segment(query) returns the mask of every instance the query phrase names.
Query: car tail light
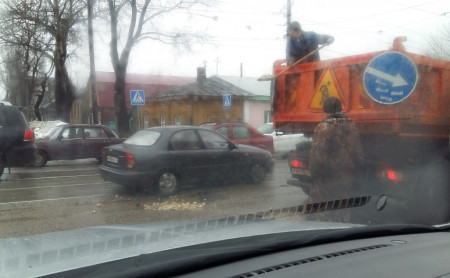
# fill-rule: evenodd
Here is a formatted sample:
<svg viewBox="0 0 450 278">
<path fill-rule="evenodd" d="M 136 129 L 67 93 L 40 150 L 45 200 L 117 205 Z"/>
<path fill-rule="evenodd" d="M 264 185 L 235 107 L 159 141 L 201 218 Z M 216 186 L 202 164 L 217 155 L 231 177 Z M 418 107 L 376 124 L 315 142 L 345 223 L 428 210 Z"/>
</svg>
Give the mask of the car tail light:
<svg viewBox="0 0 450 278">
<path fill-rule="evenodd" d="M 33 130 L 27 129 L 26 128 L 24 135 L 24 141 L 31 141 L 35 139 L 35 135 Z"/>
<path fill-rule="evenodd" d="M 294 160 L 290 160 L 290 163 L 291 167 L 296 168 L 308 169 L 309 166 L 307 161 L 303 161 L 298 159 L 292 159 Z"/>
<path fill-rule="evenodd" d="M 126 164 L 128 168 L 134 168 L 135 166 L 135 161 L 134 156 L 130 153 L 126 153 L 125 156 L 126 160 Z"/>
<path fill-rule="evenodd" d="M 377 171 L 377 177 L 383 179 L 388 180 L 396 184 L 404 180 L 404 176 L 403 175 L 400 171 L 394 170 L 391 168 L 385 168 Z"/>
</svg>

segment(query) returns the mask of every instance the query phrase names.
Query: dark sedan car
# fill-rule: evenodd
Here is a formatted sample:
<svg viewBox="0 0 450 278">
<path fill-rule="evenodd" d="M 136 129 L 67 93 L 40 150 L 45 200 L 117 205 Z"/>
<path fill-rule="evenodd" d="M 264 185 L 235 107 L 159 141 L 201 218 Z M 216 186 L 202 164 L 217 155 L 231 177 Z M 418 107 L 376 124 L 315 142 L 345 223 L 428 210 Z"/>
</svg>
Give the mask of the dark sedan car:
<svg viewBox="0 0 450 278">
<path fill-rule="evenodd" d="M 92 158 L 96 158 L 100 161 L 101 159 L 102 149 L 106 146 L 122 143 L 124 139 L 119 138 L 109 127 L 102 125 L 76 124 L 77 125 L 65 125 L 57 126 L 50 134 L 47 138 L 39 139 L 35 141 L 38 150 L 36 152 L 34 165 L 40 167 L 46 165 L 47 161 L 54 160 Z"/>
<path fill-rule="evenodd" d="M 104 151 L 103 163 L 100 169 L 104 179 L 110 181 L 130 187 L 146 187 L 154 188 L 164 195 L 173 194 L 181 184 L 211 183 L 224 180 L 243 179 L 253 183 L 259 183 L 264 180 L 266 172 L 271 171 L 273 166 L 272 156 L 269 152 L 255 147 L 243 145 L 237 145 L 215 132 L 206 128 L 187 126 L 168 126 L 150 128 L 137 132 L 122 144 L 106 147 Z"/>
</svg>

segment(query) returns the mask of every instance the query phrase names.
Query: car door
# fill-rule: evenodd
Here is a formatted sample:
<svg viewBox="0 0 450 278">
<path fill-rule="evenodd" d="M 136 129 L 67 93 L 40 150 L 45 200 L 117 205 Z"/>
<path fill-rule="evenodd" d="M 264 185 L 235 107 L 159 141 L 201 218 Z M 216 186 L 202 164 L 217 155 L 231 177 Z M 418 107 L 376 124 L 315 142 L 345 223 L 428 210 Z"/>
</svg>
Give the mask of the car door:
<svg viewBox="0 0 450 278">
<path fill-rule="evenodd" d="M 230 139 L 234 142 L 240 144 L 253 145 L 257 142 L 253 142 L 251 136 L 251 132 L 247 127 L 239 125 L 231 125 L 231 135 Z"/>
<path fill-rule="evenodd" d="M 177 132 L 172 135 L 169 141 L 169 151 L 171 163 L 171 167 L 174 167 L 181 177 L 182 180 L 189 183 L 196 183 L 210 180 L 209 170 L 210 166 L 210 163 L 204 153 L 204 149 L 198 135 L 195 130 L 183 130 Z"/>
<path fill-rule="evenodd" d="M 83 156 L 86 158 L 94 157 L 97 158 L 101 158 L 101 154 L 103 147 L 110 145 L 110 139 L 103 129 L 100 127 L 84 127 L 84 139 L 85 137 L 84 146 L 84 152 Z"/>
<path fill-rule="evenodd" d="M 209 174 L 217 181 L 223 181 L 233 179 L 234 175 L 240 171 L 241 164 L 243 157 L 239 157 L 240 153 L 235 149 L 232 148 L 231 142 L 226 139 L 218 134 L 212 131 L 206 130 L 199 130 L 199 134 L 202 140 L 205 149 L 204 153 L 209 165 Z"/>
<path fill-rule="evenodd" d="M 257 130 L 249 126 L 242 124 L 231 124 L 231 137 L 234 142 L 241 144 L 249 145 L 261 148 L 266 150 L 273 153 L 273 137 L 265 135 L 261 133 Z"/>
<path fill-rule="evenodd" d="M 84 154 L 84 146 L 83 129 L 80 127 L 64 127 L 59 134 L 56 139 L 52 140 L 50 150 L 52 159 L 71 159 L 82 158 Z"/>
</svg>

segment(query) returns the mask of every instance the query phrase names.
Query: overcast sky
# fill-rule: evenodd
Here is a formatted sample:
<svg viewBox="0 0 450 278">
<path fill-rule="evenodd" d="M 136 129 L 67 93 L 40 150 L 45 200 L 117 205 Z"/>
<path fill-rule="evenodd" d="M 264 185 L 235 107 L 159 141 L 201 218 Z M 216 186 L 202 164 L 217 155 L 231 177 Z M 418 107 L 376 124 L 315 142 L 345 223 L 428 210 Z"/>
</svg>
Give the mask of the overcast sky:
<svg viewBox="0 0 450 278">
<path fill-rule="evenodd" d="M 200 15 L 189 18 L 186 13 L 178 12 L 166 18 L 164 24 L 208 32 L 211 37 L 208 43 L 193 46 L 190 51 L 177 49 L 151 41 L 143 41 L 132 50 L 128 72 L 146 74 L 184 76 L 195 76 L 197 67 L 206 64 L 208 77 L 214 74 L 239 76 L 242 62 L 244 76 L 256 77 L 266 74 L 270 74 L 273 61 L 285 58 L 286 0 L 217 0 L 217 7 L 201 8 L 192 11 Z M 335 42 L 321 51 L 322 60 L 388 49 L 396 36 L 407 36 L 406 49 L 411 52 L 422 54 L 427 50 L 427 42 L 431 35 L 435 35 L 442 31 L 445 26 L 450 27 L 450 1 L 445 0 L 320 0 L 308 1 L 292 0 L 292 19 L 300 22 L 304 30 L 335 36 Z M 110 35 L 108 26 L 102 27 L 97 25 L 95 32 L 96 66 L 98 71 L 112 71 L 108 46 Z M 87 46 L 77 52 L 83 60 L 72 64 L 72 75 L 78 84 L 87 77 L 88 61 L 88 51 Z"/>
</svg>

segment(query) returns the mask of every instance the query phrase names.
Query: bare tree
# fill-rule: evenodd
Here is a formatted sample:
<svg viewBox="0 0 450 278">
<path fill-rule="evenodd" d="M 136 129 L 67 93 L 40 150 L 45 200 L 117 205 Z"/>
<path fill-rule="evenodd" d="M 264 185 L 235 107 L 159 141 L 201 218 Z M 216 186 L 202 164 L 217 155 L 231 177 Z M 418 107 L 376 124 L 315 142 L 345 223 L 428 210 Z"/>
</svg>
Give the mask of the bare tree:
<svg viewBox="0 0 450 278">
<path fill-rule="evenodd" d="M 450 23 L 447 23 L 447 24 L 443 26 L 441 31 L 440 31 L 436 34 L 430 37 L 430 39 L 428 42 L 428 46 L 427 55 L 441 59 L 448 60 L 450 60 Z"/>
<path fill-rule="evenodd" d="M 14 30 L 7 33 L 1 40 L 3 44 L 20 46 L 41 53 L 43 57 L 49 58 L 54 67 L 55 81 L 55 98 L 57 118 L 62 120 L 68 122 L 70 118 L 70 111 L 74 99 L 75 89 L 68 74 L 66 63 L 69 57 L 69 46 L 75 45 L 78 40 L 78 33 L 75 27 L 77 24 L 85 21 L 86 2 L 79 0 L 10 0 L 5 4 L 5 17 L 3 17 L 2 26 L 9 24 L 15 27 L 2 30 Z M 20 35 L 26 34 L 30 25 L 35 32 L 36 44 L 33 44 L 29 41 L 17 39 L 17 34 Z M 29 64 L 26 58 L 24 64 Z"/>
<path fill-rule="evenodd" d="M 2 47 L 2 57 L 3 61 L 2 66 L 2 82 L 6 92 L 5 100 L 10 101 L 13 105 L 25 107 L 26 106 L 27 88 L 27 82 L 23 82 L 23 80 L 27 80 L 28 77 L 24 69 L 25 68 L 22 59 L 24 56 L 24 49 L 17 47 Z"/>
<path fill-rule="evenodd" d="M 110 53 L 116 79 L 114 88 L 115 92 L 115 106 L 118 125 L 118 130 L 121 137 L 129 136 L 130 130 L 129 124 L 130 114 L 127 110 L 125 94 L 125 79 L 130 55 L 134 46 L 142 40 L 147 39 L 155 40 L 166 44 L 177 45 L 182 45 L 188 47 L 192 43 L 196 41 L 201 41 L 205 39 L 205 35 L 186 31 L 170 30 L 159 30 L 152 24 L 154 20 L 174 11 L 179 10 L 187 11 L 197 5 L 208 5 L 209 0 L 168 0 L 158 1 L 144 0 L 140 1 L 134 0 L 108 0 L 108 4 L 111 27 L 111 34 Z M 118 30 L 119 23 L 123 26 L 127 26 L 127 30 L 121 39 Z M 123 45 L 123 47 L 119 55 L 119 45 Z"/>
<path fill-rule="evenodd" d="M 44 69 L 47 63 L 45 56 L 45 52 L 50 46 L 50 42 L 44 40 L 39 34 L 36 24 L 30 24 L 22 20 L 11 20 L 11 15 L 7 9 L 2 15 L 0 34 L 0 41 L 2 48 L 2 56 L 5 62 L 3 65 L 4 70 L 2 76 L 7 92 L 7 99 L 16 105 L 26 107 L 27 117 L 31 119 L 31 113 L 30 104 L 37 84 L 42 77 L 45 76 Z"/>
</svg>

